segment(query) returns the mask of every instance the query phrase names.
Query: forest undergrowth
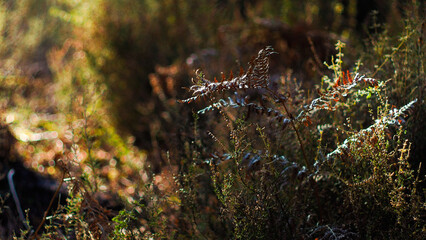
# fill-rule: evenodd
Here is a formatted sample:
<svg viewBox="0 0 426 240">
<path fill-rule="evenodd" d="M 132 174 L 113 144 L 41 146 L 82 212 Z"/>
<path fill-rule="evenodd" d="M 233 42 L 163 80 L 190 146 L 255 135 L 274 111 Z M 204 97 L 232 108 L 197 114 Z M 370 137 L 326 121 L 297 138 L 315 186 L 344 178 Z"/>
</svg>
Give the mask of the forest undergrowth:
<svg viewBox="0 0 426 240">
<path fill-rule="evenodd" d="M 346 29 L 337 23 L 356 19 L 339 1 L 333 1 L 336 20 L 329 28 L 340 36 L 288 25 L 296 17 L 277 20 L 272 17 L 274 3 L 247 2 L 240 6 L 234 1 L 220 3 L 241 14 L 240 18 L 234 19 L 227 12 L 212 12 L 209 3 L 180 3 L 169 1 L 123 1 L 128 5 L 106 0 L 90 3 L 62 0 L 54 3 L 47 0 L 43 4 L 50 5 L 49 14 L 36 17 L 37 11 L 32 4 L 1 2 L 0 9 L 6 18 L 0 18 L 0 111 L 0 238 L 9 239 L 329 239 L 426 239 L 425 170 L 423 156 L 425 149 L 425 35 L 424 4 L 412 0 L 412 5 L 402 7 L 401 22 L 376 22 L 377 11 L 373 15 L 364 42 L 345 37 L 359 25 Z M 315 4 L 303 0 L 306 21 L 323 21 Z M 209 14 L 216 17 L 205 26 L 199 21 Z M 295 6 L 282 4 L 282 9 L 300 10 Z M 145 8 L 152 10 L 149 14 L 137 15 Z M 35 37 L 40 29 L 44 38 Z M 30 55 L 38 63 L 31 65 Z M 396 15 L 395 4 L 389 7 Z"/>
</svg>

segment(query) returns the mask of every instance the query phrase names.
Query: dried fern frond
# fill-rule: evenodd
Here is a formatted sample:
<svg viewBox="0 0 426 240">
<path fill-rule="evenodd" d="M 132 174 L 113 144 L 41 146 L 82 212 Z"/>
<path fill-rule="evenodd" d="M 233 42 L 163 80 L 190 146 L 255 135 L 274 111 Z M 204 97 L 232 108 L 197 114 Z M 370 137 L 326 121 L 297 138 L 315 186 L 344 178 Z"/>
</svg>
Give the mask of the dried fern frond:
<svg viewBox="0 0 426 240">
<path fill-rule="evenodd" d="M 237 97 L 236 100 L 235 100 L 230 97 L 227 98 L 229 99 L 220 99 L 216 102 L 198 111 L 197 114 L 204 114 L 209 111 L 212 111 L 216 109 L 221 109 L 226 107 L 233 108 L 237 108 L 252 105 L 252 103 L 247 103 L 242 99 Z"/>
<path fill-rule="evenodd" d="M 224 74 L 222 74 L 222 78 L 220 82 L 215 79 L 211 81 L 205 78 L 204 74 L 197 71 L 197 81 L 192 80 L 195 84 L 188 89 L 192 92 L 193 97 L 189 98 L 185 100 L 181 100 L 178 102 L 185 103 L 189 103 L 198 99 L 201 97 L 207 96 L 217 92 L 229 90 L 242 90 L 260 88 L 267 88 L 269 84 L 269 77 L 268 73 L 269 69 L 269 56 L 275 53 L 272 47 L 269 46 L 259 51 L 258 55 L 256 58 L 249 62 L 249 67 L 245 74 L 242 68 L 238 77 L 234 77 L 232 71 L 231 72 L 227 81 Z"/>
<path fill-rule="evenodd" d="M 284 129 L 292 120 L 286 117 L 279 111 L 275 109 L 269 107 L 263 106 L 248 102 L 246 98 L 241 98 L 237 96 L 235 100 L 229 96 L 228 99 L 220 99 L 216 102 L 198 111 L 197 114 L 204 114 L 209 111 L 212 111 L 216 109 L 229 108 L 237 108 L 246 107 L 248 110 L 247 118 L 251 112 L 255 112 L 257 114 L 262 115 L 266 115 L 272 119 L 282 124 Z"/>
<path fill-rule="evenodd" d="M 346 140 L 333 151 L 326 156 L 326 159 L 329 160 L 336 156 L 339 156 L 343 154 L 348 152 L 351 144 L 362 144 L 368 137 L 372 133 L 377 131 L 381 131 L 390 126 L 394 125 L 398 125 L 402 124 L 405 120 L 404 120 L 414 107 L 418 100 L 416 99 L 409 103 L 399 109 L 394 109 L 390 110 L 388 114 L 376 120 L 374 124 L 373 124 L 367 128 L 362 130 L 346 139 Z"/>
<path fill-rule="evenodd" d="M 254 174 L 261 169 L 263 164 L 268 165 L 272 164 L 275 170 L 277 170 L 281 173 L 279 175 L 280 183 L 280 188 L 287 186 L 290 182 L 296 179 L 303 180 L 307 175 L 307 168 L 295 162 L 289 161 L 285 156 L 281 155 L 273 155 L 268 157 L 268 152 L 258 150 L 256 153 L 252 152 L 248 152 L 244 154 L 241 163 L 241 167 L 247 171 L 247 173 Z M 269 161 L 263 161 L 267 159 Z"/>
<path fill-rule="evenodd" d="M 377 86 L 378 84 L 376 80 L 372 78 L 367 78 L 363 75 L 357 73 L 353 79 L 348 70 L 346 74 L 343 72 L 341 76 L 337 79 L 331 90 L 329 90 L 323 93 L 319 91 L 320 97 L 312 100 L 310 104 L 305 106 L 303 111 L 295 118 L 298 120 L 303 121 L 318 110 L 336 111 L 336 105 L 339 101 L 341 96 L 345 97 L 348 93 L 348 91 L 359 84 L 359 83 L 364 82 L 372 86 Z"/>
</svg>

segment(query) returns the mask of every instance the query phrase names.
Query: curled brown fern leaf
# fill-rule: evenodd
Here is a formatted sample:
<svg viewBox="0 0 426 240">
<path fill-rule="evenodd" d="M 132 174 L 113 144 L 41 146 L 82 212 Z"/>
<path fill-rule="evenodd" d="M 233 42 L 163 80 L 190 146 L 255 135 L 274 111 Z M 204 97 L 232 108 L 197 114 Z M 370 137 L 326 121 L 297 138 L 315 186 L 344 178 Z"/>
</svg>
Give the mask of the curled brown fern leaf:
<svg viewBox="0 0 426 240">
<path fill-rule="evenodd" d="M 258 56 L 249 62 L 249 67 L 246 73 L 242 68 L 238 77 L 234 77 L 232 71 L 231 71 L 227 81 L 224 73 L 220 82 L 214 77 L 214 81 L 207 80 L 203 73 L 198 71 L 196 73 L 197 82 L 193 80 L 194 84 L 189 90 L 192 91 L 193 97 L 184 100 L 180 100 L 181 103 L 189 103 L 203 97 L 208 96 L 217 92 L 229 90 L 244 90 L 258 88 L 267 88 L 269 84 L 269 77 L 268 73 L 269 69 L 269 56 L 275 53 L 272 47 L 269 46 L 259 51 Z"/>
</svg>

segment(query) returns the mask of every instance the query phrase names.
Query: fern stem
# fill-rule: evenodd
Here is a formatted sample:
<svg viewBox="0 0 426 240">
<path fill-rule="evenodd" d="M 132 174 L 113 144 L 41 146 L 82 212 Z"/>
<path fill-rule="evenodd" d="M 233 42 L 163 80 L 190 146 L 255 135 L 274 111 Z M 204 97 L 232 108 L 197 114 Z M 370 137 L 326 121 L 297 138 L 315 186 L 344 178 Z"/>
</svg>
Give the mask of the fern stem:
<svg viewBox="0 0 426 240">
<path fill-rule="evenodd" d="M 311 166 L 307 158 L 306 153 L 304 147 L 304 145 L 302 141 L 298 130 L 294 122 L 294 118 L 289 112 L 284 102 L 282 102 L 282 104 L 285 110 L 287 115 L 290 117 L 291 123 L 292 126 L 295 132 L 301 148 L 305 163 L 308 169 L 311 170 Z"/>
<path fill-rule="evenodd" d="M 289 117 L 291 121 L 290 120 L 291 125 L 295 132 L 299 143 L 300 145 L 304 160 L 307 167 L 311 172 L 312 169 L 311 164 L 309 163 L 304 147 L 304 145 L 301 138 L 298 130 L 294 122 L 294 118 L 293 116 L 288 109 L 285 103 L 285 100 L 281 98 L 274 92 L 268 89 L 273 98 L 279 101 L 282 105 L 285 111 L 287 116 Z"/>
<path fill-rule="evenodd" d="M 286 104 L 285 103 L 281 98 L 276 98 L 279 99 L 283 106 L 287 115 L 290 119 L 291 120 L 291 124 L 295 132 L 301 148 L 305 163 L 307 167 L 310 172 L 312 171 L 312 167 L 307 158 L 303 143 L 300 136 L 299 132 L 294 122 L 294 118 L 287 108 Z M 318 187 L 316 183 L 314 182 L 313 186 L 314 194 L 317 204 L 319 207 L 319 219 L 322 221 L 324 215 L 323 212 L 321 200 L 318 193 Z M 274 96 L 276 96 L 275 93 Z"/>
</svg>

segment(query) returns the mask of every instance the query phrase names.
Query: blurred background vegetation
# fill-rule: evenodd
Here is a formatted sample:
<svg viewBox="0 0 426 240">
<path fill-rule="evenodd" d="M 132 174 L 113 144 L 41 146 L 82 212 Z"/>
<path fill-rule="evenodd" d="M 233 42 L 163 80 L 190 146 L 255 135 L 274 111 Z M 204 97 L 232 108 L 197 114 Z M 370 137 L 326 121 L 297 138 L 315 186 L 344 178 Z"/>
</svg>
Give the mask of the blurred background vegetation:
<svg viewBox="0 0 426 240">
<path fill-rule="evenodd" d="M 383 0 L 209 0 L 186 1 L 178 0 L 96 0 L 90 1 L 68 0 L 0 0 L 0 105 L 1 125 L 6 124 L 17 141 L 14 145 L 15 158 L 3 162 L 1 168 L 3 174 L 18 161 L 41 176 L 61 180 L 63 171 L 70 178 L 79 178 L 78 183 L 68 183 L 80 198 L 94 199 L 113 211 L 104 220 L 96 219 L 108 234 L 113 227 L 137 219 L 139 232 L 149 231 L 156 239 L 172 229 L 175 237 L 192 236 L 211 238 L 217 230 L 216 237 L 229 238 L 233 231 L 226 222 L 219 219 L 219 201 L 210 196 L 214 191 L 199 167 L 192 167 L 196 159 L 205 159 L 213 149 L 208 149 L 209 137 L 204 128 L 215 122 L 215 118 L 207 119 L 194 117 L 194 111 L 203 103 L 179 104 L 177 100 L 189 97 L 187 90 L 196 71 L 200 67 L 207 76 L 219 76 L 232 70 L 237 73 L 263 47 L 272 46 L 278 54 L 271 57 L 271 81 L 277 83 L 284 76 L 295 78 L 305 96 L 313 97 L 324 76 L 331 76 L 332 71 L 323 64 L 338 52 L 334 44 L 341 40 L 346 46 L 342 69 L 351 69 L 359 61 L 363 62 L 362 74 L 382 80 L 394 79 L 387 85 L 389 102 L 400 107 L 417 97 L 422 104 L 407 128 L 407 137 L 413 144 L 410 161 L 413 171 L 418 171 L 425 149 L 424 110 L 424 68 L 425 6 L 423 1 Z M 55 189 L 50 194 L 24 204 L 23 209 L 30 209 L 29 216 L 33 234 L 39 224 Z M 4 238 L 24 227 L 14 211 L 3 211 L 1 233 Z M 201 209 L 211 219 L 202 219 L 208 226 L 195 227 L 189 213 L 193 198 L 212 209 Z M 353 125 L 363 129 L 371 124 L 370 111 L 374 106 L 368 103 L 360 107 L 361 112 L 347 114 L 360 120 Z M 66 211 L 74 213 L 75 219 L 88 222 L 87 232 L 98 232 L 82 214 L 84 206 L 68 202 Z M 122 210 L 114 225 L 110 221 L 121 210 L 137 206 L 147 211 L 136 216 Z M 204 198 L 190 195 L 208 185 Z M 7 195 L 7 183 L 2 183 L 2 200 Z M 43 206 L 30 205 L 35 201 L 46 202 Z M 176 196 L 176 186 L 186 189 Z M 217 122 L 216 131 L 226 125 Z M 199 186 L 187 186 L 193 181 L 198 182 Z M 167 221 L 159 217 L 162 213 L 168 216 Z M 84 226 L 72 226 L 84 232 Z M 118 237 L 124 232 L 116 231 L 114 236 Z M 12 204 L 10 195 L 6 203 Z M 63 195 L 71 194 L 64 189 Z M 85 203 L 95 209 L 94 204 Z M 338 144 L 330 143 L 329 148 Z M 199 177 L 186 177 L 191 174 Z"/>
</svg>

